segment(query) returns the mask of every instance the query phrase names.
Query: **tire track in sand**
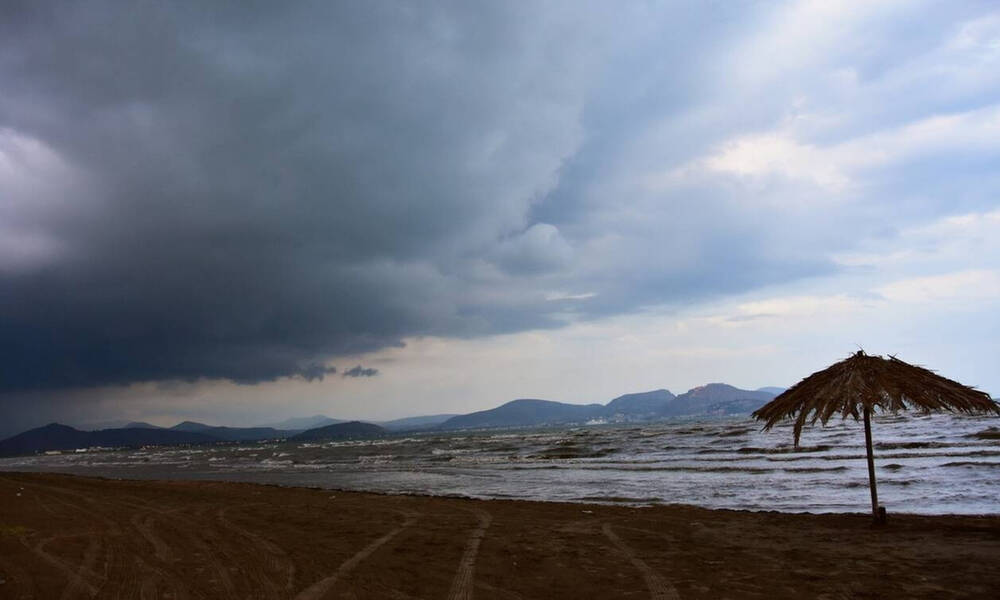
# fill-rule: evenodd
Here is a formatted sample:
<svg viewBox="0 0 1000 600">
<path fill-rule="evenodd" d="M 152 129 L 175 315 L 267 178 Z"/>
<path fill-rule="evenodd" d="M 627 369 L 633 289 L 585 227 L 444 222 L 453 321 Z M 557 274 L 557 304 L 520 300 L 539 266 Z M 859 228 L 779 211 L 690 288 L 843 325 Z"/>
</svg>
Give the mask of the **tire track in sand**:
<svg viewBox="0 0 1000 600">
<path fill-rule="evenodd" d="M 214 531 L 212 521 L 198 514 L 188 515 L 186 509 L 172 509 L 168 510 L 153 508 L 148 502 L 132 499 L 136 502 L 122 504 L 134 510 L 142 511 L 132 523 L 146 541 L 154 545 L 156 557 L 163 563 L 170 567 L 178 558 L 175 552 L 163 538 L 155 532 L 154 525 L 168 524 L 169 528 L 187 540 L 194 558 L 200 559 L 204 568 L 215 576 L 207 582 L 220 586 L 221 590 L 215 591 L 223 598 L 239 598 L 240 596 L 229 570 L 219 557 L 223 555 L 230 557 L 229 549 L 208 542 L 218 542 L 220 538 Z M 160 569 L 152 569 L 163 577 L 163 582 L 176 591 L 186 590 L 185 582 L 172 572 Z"/>
<path fill-rule="evenodd" d="M 96 596 L 101 584 L 97 579 L 97 575 L 92 571 L 99 549 L 99 538 L 91 540 L 85 552 L 84 561 L 81 565 L 75 565 L 46 551 L 45 546 L 53 540 L 80 537 L 89 534 L 70 534 L 53 536 L 44 539 L 33 545 L 25 536 L 18 536 L 18 541 L 30 552 L 63 574 L 67 582 L 61 598 L 74 597 L 82 591 L 92 597 Z"/>
<path fill-rule="evenodd" d="M 174 600 L 187 600 L 190 596 L 186 580 L 172 569 L 180 559 L 172 546 L 155 530 L 167 522 L 175 524 L 175 518 L 182 509 L 166 509 L 157 507 L 155 503 L 130 494 L 122 494 L 115 503 L 121 516 L 134 511 L 128 521 L 133 529 L 153 548 L 153 561 L 144 559 L 143 555 L 120 543 L 109 548 L 109 556 L 104 567 L 107 573 L 122 573 L 122 583 L 105 593 L 110 593 L 109 600 L 154 600 L 165 597 L 168 590 Z M 139 541 L 131 534 L 126 536 L 131 542 L 129 546 Z M 110 539 L 118 539 L 123 536 L 117 536 Z"/>
<path fill-rule="evenodd" d="M 165 590 L 169 589 L 173 598 L 180 600 L 187 599 L 189 595 L 186 584 L 177 574 L 155 565 L 145 560 L 140 556 L 134 556 L 133 560 L 141 574 L 138 584 L 140 600 L 155 600 L 164 596 Z M 148 543 L 152 545 L 155 559 L 169 569 L 178 559 L 172 548 L 155 532 L 156 515 L 163 517 L 171 512 L 152 509 L 141 510 L 137 507 L 145 505 L 133 504 L 139 510 L 129 519 L 133 526 Z"/>
<path fill-rule="evenodd" d="M 632 564 L 643 576 L 652 600 L 681 600 L 677 590 L 665 579 L 654 571 L 614 532 L 610 523 L 603 523 L 602 530 L 604 534 L 620 552 L 624 554 Z"/>
<path fill-rule="evenodd" d="M 369 544 L 350 558 L 343 562 L 332 574 L 317 582 L 295 596 L 295 600 L 319 600 L 335 585 L 338 580 L 348 574 L 359 564 L 371 555 L 382 546 L 387 543 L 418 520 L 420 516 L 419 514 L 408 514 L 405 522 L 401 525 Z"/>
<path fill-rule="evenodd" d="M 230 571 L 220 557 L 229 555 L 221 537 L 213 529 L 210 521 L 178 512 L 172 515 L 171 521 L 176 530 L 186 537 L 193 546 L 193 556 L 202 561 L 203 565 L 214 574 L 214 578 L 207 581 L 221 586 L 220 597 L 227 598 L 239 598 L 235 582 L 231 576 Z"/>
<path fill-rule="evenodd" d="M 33 544 L 24 535 L 18 536 L 20 543 L 32 553 L 62 573 L 68 582 L 60 598 L 73 598 L 82 593 L 91 597 L 95 597 L 105 581 L 94 569 L 105 535 L 98 531 L 84 531 L 50 536 Z M 81 513 L 104 523 L 109 527 L 114 527 L 113 522 L 101 515 L 78 504 L 68 501 L 56 493 L 62 490 L 24 481 L 21 487 L 27 487 L 35 492 L 37 505 L 44 507 L 49 503 L 61 504 L 73 511 Z M 89 541 L 83 557 L 82 563 L 78 565 L 47 551 L 46 546 L 53 541 L 87 536 Z M 78 498 L 79 494 L 66 492 L 62 495 Z"/>
<path fill-rule="evenodd" d="M 94 538 L 104 549 L 104 564 L 100 574 L 95 568 L 98 549 L 88 548 L 83 561 L 77 569 L 77 579 L 71 582 L 64 591 L 63 598 L 72 598 L 83 592 L 90 596 L 96 595 L 111 600 L 132 599 L 139 595 L 147 577 L 134 567 L 138 557 L 126 544 L 126 537 L 118 522 L 105 515 L 103 511 L 110 509 L 116 515 L 123 515 L 137 506 L 123 501 L 100 504 L 86 494 L 77 491 L 38 484 L 26 484 L 38 490 L 43 490 L 52 501 L 89 516 L 93 520 L 104 525 L 104 529 L 76 534 L 56 536 L 42 541 L 36 549 L 44 553 L 52 560 L 63 560 L 45 552 L 43 545 L 54 539 L 84 535 Z M 111 589 L 106 589 L 108 581 L 119 582 Z M 174 588 L 178 584 L 183 585 L 177 578 L 173 578 Z M 89 587 L 97 587 L 96 592 L 91 592 Z M 74 501 L 66 500 L 61 496 L 71 497 Z M 84 508 L 84 503 L 92 508 Z M 183 594 L 174 597 L 184 598 Z"/>
<path fill-rule="evenodd" d="M 145 561 L 139 557 L 135 557 L 135 561 L 138 567 L 142 572 L 142 577 L 138 583 L 140 600 L 158 600 L 166 597 L 166 590 L 170 590 L 171 598 L 178 600 L 188 600 L 190 595 L 185 584 L 177 575 L 160 568 Z M 133 598 L 136 596 L 122 594 L 121 598 Z"/>
<path fill-rule="evenodd" d="M 448 600 L 471 600 L 473 593 L 473 577 L 476 560 L 480 544 L 486 532 L 492 521 L 492 515 L 487 511 L 480 509 L 471 509 L 476 515 L 478 519 L 478 525 L 470 535 L 450 590 L 447 596 Z"/>
<path fill-rule="evenodd" d="M 126 500 L 133 497 L 125 495 L 113 502 L 99 502 L 89 495 L 78 490 L 31 482 L 20 482 L 39 494 L 39 505 L 53 516 L 58 516 L 63 511 L 54 511 L 43 498 L 87 516 L 92 522 L 103 524 L 103 529 L 56 536 L 43 540 L 31 551 L 66 575 L 69 582 L 62 596 L 67 598 L 82 595 L 111 600 L 132 600 L 137 597 L 148 600 L 150 591 L 156 593 L 156 579 L 161 580 L 177 600 L 185 600 L 188 596 L 184 582 L 177 576 L 151 566 L 138 556 L 130 540 L 135 539 L 121 528 L 126 522 L 119 523 L 114 517 L 121 519 L 131 511 L 140 510 L 139 514 L 133 515 L 132 525 L 146 541 L 152 543 L 158 556 L 171 550 L 152 530 L 153 519 L 146 517 L 156 511 L 148 510 L 148 503 L 137 504 Z M 75 565 L 46 551 L 44 546 L 55 539 L 84 536 L 96 539 L 103 548 L 104 564 L 95 569 L 100 549 L 87 548 L 81 564 Z M 156 545 L 147 534 L 159 540 L 161 545 Z M 107 586 L 112 581 L 116 582 L 112 587 Z M 68 570 L 75 570 L 71 577 Z"/>
<path fill-rule="evenodd" d="M 210 571 L 214 577 L 205 581 L 223 588 L 215 591 L 220 598 L 240 598 L 230 572 L 219 558 L 222 555 L 232 558 L 228 548 L 208 544 L 220 540 L 212 528 L 213 522 L 202 515 L 211 507 L 196 506 L 190 515 L 188 507 L 167 509 L 155 507 L 155 503 L 133 496 L 125 496 L 116 503 L 125 509 L 138 511 L 129 521 L 142 538 L 153 546 L 155 558 L 170 570 L 156 567 L 146 561 L 137 561 L 144 576 L 137 582 L 139 598 L 154 592 L 157 580 L 172 590 L 177 597 L 182 598 L 188 595 L 187 583 L 172 569 L 173 565 L 179 558 L 172 547 L 155 530 L 156 526 L 166 526 L 187 540 L 193 557 L 201 561 L 202 569 Z M 125 598 L 133 598 L 137 594 L 126 594 Z"/>
<path fill-rule="evenodd" d="M 263 506 L 263 503 L 253 503 L 239 506 L 227 506 L 219 508 L 215 514 L 218 521 L 227 529 L 251 541 L 256 548 L 263 549 L 266 553 L 266 567 L 272 571 L 283 573 L 285 581 L 284 586 L 285 593 L 290 594 L 294 588 L 294 581 L 296 573 L 296 567 L 283 549 L 263 536 L 252 531 L 230 520 L 227 513 L 234 508 L 245 508 L 253 506 Z M 278 595 L 278 589 L 274 593 Z"/>
<path fill-rule="evenodd" d="M 91 596 L 95 596 L 97 592 L 84 579 L 85 575 L 92 573 L 101 549 L 101 538 L 91 538 L 85 551 L 83 559 L 75 573 L 75 577 L 71 579 L 61 595 L 60 600 L 69 600 L 78 597 L 81 592 L 85 591 Z"/>
<path fill-rule="evenodd" d="M 169 545 L 164 542 L 153 530 L 154 518 L 151 511 L 136 512 L 130 520 L 133 526 L 146 541 L 153 547 L 155 557 L 162 562 L 167 563 L 172 563 L 175 559 L 174 555 Z"/>
</svg>

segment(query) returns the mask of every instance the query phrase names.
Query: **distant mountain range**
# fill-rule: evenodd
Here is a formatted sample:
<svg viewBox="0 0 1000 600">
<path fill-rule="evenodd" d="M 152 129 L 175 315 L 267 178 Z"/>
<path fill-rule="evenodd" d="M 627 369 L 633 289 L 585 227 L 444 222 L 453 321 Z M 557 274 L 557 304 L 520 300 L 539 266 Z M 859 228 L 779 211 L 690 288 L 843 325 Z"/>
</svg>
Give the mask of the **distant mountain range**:
<svg viewBox="0 0 1000 600">
<path fill-rule="evenodd" d="M 141 428 L 127 429 L 123 428 L 94 431 L 81 431 L 65 425 L 54 423 L 13 436 L 0 442 L 0 456 L 29 454 L 46 451 L 61 451 L 95 447 L 133 447 L 149 445 L 174 445 L 210 443 L 218 440 L 202 433 L 170 430 Z"/>
<path fill-rule="evenodd" d="M 0 442 L 0 456 L 28 454 L 46 451 L 61 451 L 100 447 L 108 448 L 239 442 L 287 438 L 299 432 L 278 430 L 266 427 L 243 428 L 211 426 L 196 422 L 186 421 L 169 428 L 162 428 L 143 422 L 135 422 L 126 427 L 86 431 L 55 423 L 27 431 Z"/>
<path fill-rule="evenodd" d="M 605 405 L 597 404 L 581 405 L 534 399 L 518 399 L 495 408 L 454 417 L 441 424 L 440 429 L 465 429 L 536 426 L 594 422 L 617 422 L 646 421 L 679 416 L 740 414 L 752 412 L 776 396 L 772 390 L 782 390 L 778 388 L 743 390 L 727 384 L 715 383 L 695 388 L 677 397 L 666 389 L 620 396 Z"/>
<path fill-rule="evenodd" d="M 692 389 L 678 396 L 665 389 L 622 395 L 604 404 L 579 405 L 538 399 L 517 399 L 495 408 L 462 415 L 443 414 L 412 417 L 377 423 L 338 420 L 321 415 L 288 419 L 270 426 L 252 427 L 214 426 L 187 420 L 170 428 L 163 428 L 141 421 L 135 421 L 119 426 L 91 431 L 85 431 L 54 423 L 19 434 L 0 442 L 0 456 L 71 450 L 95 447 L 135 447 L 151 445 L 176 445 L 287 439 L 293 441 L 313 441 L 380 437 L 398 431 L 450 430 L 529 427 L 592 423 L 641 422 L 681 416 L 742 414 L 752 412 L 782 392 L 785 388 L 770 387 L 753 390 L 744 390 L 722 383 L 714 383 Z"/>
</svg>

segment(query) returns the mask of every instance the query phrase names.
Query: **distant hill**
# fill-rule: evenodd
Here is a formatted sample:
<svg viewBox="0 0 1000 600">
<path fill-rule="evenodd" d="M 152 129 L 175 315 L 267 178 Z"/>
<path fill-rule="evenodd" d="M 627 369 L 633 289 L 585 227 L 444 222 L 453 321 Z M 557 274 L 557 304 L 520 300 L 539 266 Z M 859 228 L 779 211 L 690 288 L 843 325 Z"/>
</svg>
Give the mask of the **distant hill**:
<svg viewBox="0 0 1000 600">
<path fill-rule="evenodd" d="M 185 421 L 174 426 L 169 430 L 184 432 L 193 432 L 205 434 L 222 441 L 249 441 L 285 438 L 295 433 L 294 432 L 266 427 L 238 427 L 212 426 L 201 423 L 189 421 Z"/>
<path fill-rule="evenodd" d="M 212 426 L 198 422 L 188 421 L 184 421 L 168 429 L 176 431 L 199 432 L 214 428 Z"/>
<path fill-rule="evenodd" d="M 662 413 L 676 396 L 665 388 L 648 392 L 627 394 L 611 400 L 606 406 L 606 413 L 610 416 L 618 415 L 641 416 L 657 415 Z"/>
<path fill-rule="evenodd" d="M 130 429 L 164 429 L 146 422 L 138 421 L 134 421 L 126 424 L 121 428 Z"/>
<path fill-rule="evenodd" d="M 449 419 L 459 415 L 453 414 L 437 414 L 404 418 L 383 422 L 376 423 L 389 431 L 400 431 L 424 429 L 431 428 L 441 424 Z"/>
<path fill-rule="evenodd" d="M 308 417 L 304 417 L 290 418 L 277 423 L 266 424 L 265 426 L 280 430 L 294 430 L 301 431 L 325 426 L 345 422 L 344 420 L 331 418 L 324 415 L 316 415 Z"/>
<path fill-rule="evenodd" d="M 388 433 L 385 429 L 377 425 L 355 421 L 338 423 L 308 430 L 293 436 L 288 440 L 298 442 L 307 442 L 352 439 L 362 439 L 383 437 Z"/>
<path fill-rule="evenodd" d="M 24 432 L 0 442 L 0 455 L 10 455 L 27 454 L 51 450 L 69 450 L 92 447 L 134 447 L 150 445 L 166 445 L 193 444 L 217 442 L 216 438 L 201 433 L 158 429 L 134 428 L 119 428 L 94 431 L 82 431 L 62 424 L 53 423 Z"/>
<path fill-rule="evenodd" d="M 743 390 L 724 383 L 713 383 L 694 388 L 685 393 L 678 396 L 669 406 L 664 414 L 668 416 L 680 416 L 704 414 L 730 414 L 751 412 L 774 398 L 775 394 L 763 391 Z"/>
<path fill-rule="evenodd" d="M 574 423 L 581 423 L 604 415 L 605 407 L 599 404 L 581 405 L 534 399 L 518 399 L 489 410 L 475 412 L 450 418 L 441 425 L 441 429 L 456 429 L 506 427 L 517 427 Z"/>
</svg>

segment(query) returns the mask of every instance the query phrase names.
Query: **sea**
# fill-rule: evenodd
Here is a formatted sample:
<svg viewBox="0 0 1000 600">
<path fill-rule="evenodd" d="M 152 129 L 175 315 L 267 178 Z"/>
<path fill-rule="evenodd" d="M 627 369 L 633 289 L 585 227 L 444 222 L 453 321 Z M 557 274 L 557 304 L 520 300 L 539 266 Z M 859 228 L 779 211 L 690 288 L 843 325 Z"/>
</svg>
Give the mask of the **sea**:
<svg viewBox="0 0 1000 600">
<path fill-rule="evenodd" d="M 805 428 L 799 448 L 794 446 L 791 425 L 780 425 L 768 432 L 761 431 L 759 424 L 745 417 L 685 419 L 639 424 L 603 424 L 545 429 L 404 433 L 377 440 L 312 443 L 274 442 L 120 450 L 93 449 L 59 454 L 1 459 L 0 470 L 58 472 L 126 479 L 170 479 L 238 481 L 388 493 L 635 505 L 686 504 L 712 508 L 824 513 L 871 511 L 863 426 L 851 418 Z M 946 514 L 1000 514 L 1000 419 L 943 414 L 927 415 L 876 416 L 873 431 L 879 499 L 889 513 Z"/>
</svg>

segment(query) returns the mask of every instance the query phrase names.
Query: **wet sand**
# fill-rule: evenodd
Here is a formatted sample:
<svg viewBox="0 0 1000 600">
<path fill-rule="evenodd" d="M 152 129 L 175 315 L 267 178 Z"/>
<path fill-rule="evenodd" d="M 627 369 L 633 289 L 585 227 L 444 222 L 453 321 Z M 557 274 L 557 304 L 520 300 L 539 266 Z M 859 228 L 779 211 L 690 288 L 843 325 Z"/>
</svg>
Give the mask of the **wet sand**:
<svg viewBox="0 0 1000 600">
<path fill-rule="evenodd" d="M 118 481 L 60 475 L 0 473 L 0 598 L 387 598 L 506 599 L 529 598 L 707 598 L 996 598 L 1000 588 L 1000 517 L 914 516 L 891 514 L 888 527 L 872 528 L 866 515 L 799 515 L 710 510 L 686 506 L 634 507 L 378 495 L 233 483 Z"/>
</svg>

